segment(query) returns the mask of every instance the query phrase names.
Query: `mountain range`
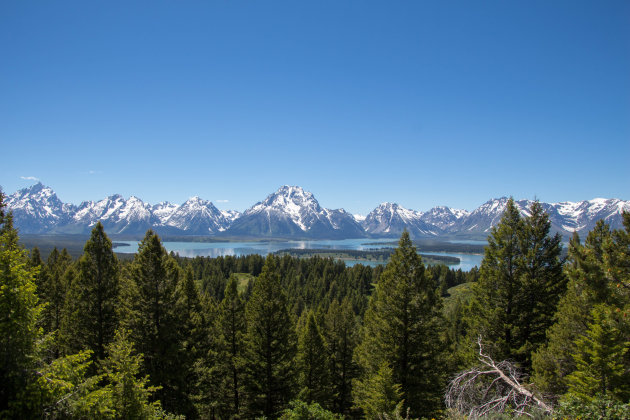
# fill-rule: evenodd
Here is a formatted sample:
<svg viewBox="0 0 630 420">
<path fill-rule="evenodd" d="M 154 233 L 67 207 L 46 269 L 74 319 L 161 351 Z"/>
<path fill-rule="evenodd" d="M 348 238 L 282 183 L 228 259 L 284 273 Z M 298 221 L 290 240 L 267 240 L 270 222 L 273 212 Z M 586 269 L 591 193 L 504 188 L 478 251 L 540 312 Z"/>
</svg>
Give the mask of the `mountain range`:
<svg viewBox="0 0 630 420">
<path fill-rule="evenodd" d="M 24 234 L 87 234 L 98 221 L 102 222 L 108 233 L 115 235 L 140 236 L 149 228 L 163 235 L 245 237 L 332 239 L 367 237 L 398 237 L 405 228 L 414 237 L 460 236 L 470 238 L 484 238 L 499 221 L 508 201 L 506 197 L 491 199 L 471 212 L 442 206 L 423 212 L 407 209 L 395 203 L 382 203 L 365 217 L 353 215 L 342 209 L 327 209 L 322 207 L 311 193 L 297 186 L 284 186 L 243 212 L 219 210 L 209 201 L 194 196 L 180 205 L 164 202 L 151 205 L 134 196 L 127 199 L 117 194 L 98 201 L 85 201 L 78 205 L 63 203 L 51 188 L 38 183 L 30 187 L 17 191 L 6 198 L 7 208 L 13 212 L 15 226 Z M 541 203 L 549 215 L 553 231 L 569 237 L 574 231 L 583 234 L 591 230 L 599 219 L 603 219 L 614 228 L 621 228 L 621 211 L 630 211 L 630 201 L 597 198 L 578 202 Z M 522 215 L 527 216 L 532 200 L 517 200 L 516 204 Z"/>
</svg>

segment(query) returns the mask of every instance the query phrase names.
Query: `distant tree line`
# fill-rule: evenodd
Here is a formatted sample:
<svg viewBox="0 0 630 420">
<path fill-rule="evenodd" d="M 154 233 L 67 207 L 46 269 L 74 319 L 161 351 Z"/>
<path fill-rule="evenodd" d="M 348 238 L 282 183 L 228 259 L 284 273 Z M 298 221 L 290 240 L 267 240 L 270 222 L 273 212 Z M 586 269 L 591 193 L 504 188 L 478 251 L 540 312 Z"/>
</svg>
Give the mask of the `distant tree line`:
<svg viewBox="0 0 630 420">
<path fill-rule="evenodd" d="M 630 215 L 624 215 L 625 230 L 612 231 L 601 221 L 582 244 L 576 234 L 563 261 L 559 236 L 549 235 L 550 221 L 538 203 L 533 204 L 528 217 L 522 218 L 511 200 L 501 222 L 491 232 L 481 268 L 465 272 L 441 266 L 426 266 L 405 232 L 386 267 L 347 266 L 331 258 L 279 256 L 204 257 L 182 258 L 166 252 L 158 235 L 148 230 L 132 260 L 119 261 L 100 222 L 95 226 L 78 260 L 55 248 L 45 259 L 35 247 L 29 254 L 18 245 L 18 235 L 0 198 L 0 418 L 189 418 L 193 419 L 266 418 L 296 419 L 461 417 L 462 404 L 446 407 L 444 395 L 451 379 L 481 363 L 480 353 L 498 361 L 508 361 L 524 385 L 520 392 L 548 402 L 550 410 L 502 404 L 503 415 L 578 416 L 627 414 L 630 395 Z M 468 390 L 466 404 L 487 406 L 482 379 Z"/>
</svg>

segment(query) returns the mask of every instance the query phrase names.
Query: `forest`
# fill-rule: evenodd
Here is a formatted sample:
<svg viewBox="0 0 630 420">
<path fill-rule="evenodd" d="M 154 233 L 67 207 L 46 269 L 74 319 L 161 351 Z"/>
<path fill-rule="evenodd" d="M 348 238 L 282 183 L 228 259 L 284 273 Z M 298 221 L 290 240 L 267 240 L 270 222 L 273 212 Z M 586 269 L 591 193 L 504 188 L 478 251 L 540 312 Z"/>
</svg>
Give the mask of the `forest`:
<svg viewBox="0 0 630 420">
<path fill-rule="evenodd" d="M 630 214 L 624 214 L 624 229 L 612 230 L 601 220 L 584 240 L 575 235 L 564 253 L 560 236 L 551 234 L 548 216 L 536 201 L 525 218 L 510 200 L 499 224 L 490 232 L 481 268 L 465 272 L 452 270 L 443 265 L 425 265 L 405 231 L 386 266 L 347 266 L 342 262 L 319 256 L 300 258 L 289 255 L 183 258 L 166 252 L 159 237 L 149 229 L 132 259 L 119 261 L 100 222 L 95 225 L 79 259 L 62 249 L 54 248 L 48 255 L 24 249 L 0 194 L 0 418 L 41 419 L 200 419 L 275 418 L 290 419 L 543 418 L 630 418 Z"/>
</svg>

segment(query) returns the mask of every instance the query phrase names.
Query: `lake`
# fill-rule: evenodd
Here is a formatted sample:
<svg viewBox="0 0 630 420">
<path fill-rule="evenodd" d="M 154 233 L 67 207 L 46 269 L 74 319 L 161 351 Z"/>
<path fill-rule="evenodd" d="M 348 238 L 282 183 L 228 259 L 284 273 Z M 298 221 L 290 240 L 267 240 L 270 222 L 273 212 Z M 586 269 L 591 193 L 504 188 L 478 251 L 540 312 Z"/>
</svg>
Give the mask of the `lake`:
<svg viewBox="0 0 630 420">
<path fill-rule="evenodd" d="M 191 257 L 202 256 L 206 257 L 233 256 L 256 254 L 265 255 L 286 249 L 296 248 L 301 249 L 359 250 L 369 250 L 396 247 L 392 243 L 392 239 L 371 239 L 361 238 L 361 239 L 294 241 L 260 241 L 238 242 L 162 242 L 167 251 L 176 253 L 183 257 Z M 452 268 L 468 271 L 473 267 L 481 265 L 482 255 L 474 254 L 447 252 L 423 252 L 423 254 L 452 256 L 460 258 L 460 263 L 448 266 Z M 139 241 L 114 241 L 118 244 L 125 244 L 114 247 L 114 251 L 118 253 L 137 253 Z M 374 266 L 381 263 L 375 261 L 347 260 L 345 264 L 349 266 L 360 264 Z M 479 241 L 472 241 L 469 243 L 476 243 Z M 459 243 L 468 243 L 463 240 Z"/>
</svg>

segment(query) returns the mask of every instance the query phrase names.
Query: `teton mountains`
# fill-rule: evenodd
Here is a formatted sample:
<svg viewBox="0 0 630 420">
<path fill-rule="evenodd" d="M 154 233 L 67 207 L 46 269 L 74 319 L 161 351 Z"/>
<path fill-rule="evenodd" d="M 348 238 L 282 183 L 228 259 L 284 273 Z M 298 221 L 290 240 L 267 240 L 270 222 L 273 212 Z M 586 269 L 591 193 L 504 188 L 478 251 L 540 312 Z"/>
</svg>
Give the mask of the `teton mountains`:
<svg viewBox="0 0 630 420">
<path fill-rule="evenodd" d="M 134 196 L 126 199 L 120 195 L 113 195 L 99 201 L 86 201 L 77 206 L 62 202 L 51 188 L 39 183 L 7 196 L 6 204 L 13 212 L 15 225 L 23 234 L 87 234 L 97 221 L 101 221 L 109 234 L 141 235 L 150 228 L 162 235 L 299 238 L 324 239 L 336 239 L 366 237 L 398 237 L 405 228 L 415 237 L 439 237 L 444 235 L 474 237 L 485 237 L 493 226 L 497 224 L 504 210 L 508 199 L 504 197 L 490 200 L 471 212 L 442 206 L 423 212 L 407 209 L 395 203 L 382 203 L 365 217 L 357 217 L 341 209 L 332 210 L 321 207 L 313 194 L 297 186 L 284 186 L 243 212 L 219 210 L 209 201 L 194 196 L 180 205 L 164 202 L 151 205 Z M 575 231 L 582 234 L 592 229 L 598 219 L 603 219 L 614 228 L 621 228 L 621 211 L 630 211 L 630 201 L 598 198 L 579 202 L 541 203 L 549 215 L 554 230 L 566 236 Z M 516 204 L 523 215 L 527 215 L 531 200 L 517 200 Z"/>
</svg>

